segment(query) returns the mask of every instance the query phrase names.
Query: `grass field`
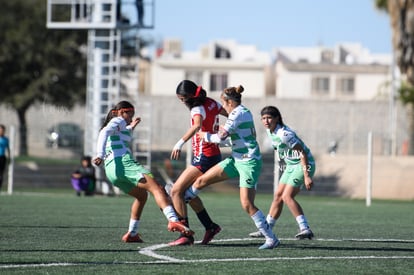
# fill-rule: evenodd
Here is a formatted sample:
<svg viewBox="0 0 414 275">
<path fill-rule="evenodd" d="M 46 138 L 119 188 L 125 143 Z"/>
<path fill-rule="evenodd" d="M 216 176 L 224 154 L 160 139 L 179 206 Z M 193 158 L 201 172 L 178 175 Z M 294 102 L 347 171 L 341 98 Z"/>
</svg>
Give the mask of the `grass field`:
<svg viewBox="0 0 414 275">
<path fill-rule="evenodd" d="M 413 274 L 414 270 L 414 202 L 373 201 L 371 207 L 366 207 L 364 201 L 325 197 L 298 196 L 315 234 L 315 239 L 298 241 L 293 238 L 297 231 L 297 224 L 286 207 L 274 230 L 281 240 L 281 246 L 273 250 L 257 250 L 264 240 L 248 238 L 248 232 L 256 231 L 253 222 L 241 209 L 238 194 L 201 193 L 201 197 L 214 220 L 222 226 L 222 231 L 213 242 L 206 246 L 197 243 L 202 238 L 204 231 L 194 214 L 190 211 L 190 224 L 196 232 L 196 244 L 192 246 L 168 247 L 166 243 L 176 238 L 177 234 L 166 231 L 167 222 L 151 196 L 146 206 L 140 228 L 140 233 L 145 242 L 141 244 L 122 243 L 120 239 L 127 229 L 132 198 L 126 196 L 112 197 L 76 197 L 71 191 L 50 193 L 16 193 L 10 196 L 3 193 L 0 197 L 0 274 Z M 257 195 L 256 204 L 266 215 L 271 199 L 271 195 Z"/>
</svg>

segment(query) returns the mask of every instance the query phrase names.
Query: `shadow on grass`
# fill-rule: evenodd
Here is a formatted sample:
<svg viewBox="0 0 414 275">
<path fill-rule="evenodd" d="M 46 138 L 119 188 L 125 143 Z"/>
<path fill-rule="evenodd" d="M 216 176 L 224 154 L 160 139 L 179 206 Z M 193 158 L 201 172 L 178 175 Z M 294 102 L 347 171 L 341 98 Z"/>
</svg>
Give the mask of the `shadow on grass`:
<svg viewBox="0 0 414 275">
<path fill-rule="evenodd" d="M 197 246 L 209 248 L 207 247 L 217 247 L 215 248 L 222 247 L 236 247 L 234 248 L 241 247 L 239 248 L 246 247 L 257 247 L 263 244 L 264 243 L 264 239 L 262 242 L 248 243 L 209 243 L 208 245 L 204 245 L 198 244 Z"/>
</svg>

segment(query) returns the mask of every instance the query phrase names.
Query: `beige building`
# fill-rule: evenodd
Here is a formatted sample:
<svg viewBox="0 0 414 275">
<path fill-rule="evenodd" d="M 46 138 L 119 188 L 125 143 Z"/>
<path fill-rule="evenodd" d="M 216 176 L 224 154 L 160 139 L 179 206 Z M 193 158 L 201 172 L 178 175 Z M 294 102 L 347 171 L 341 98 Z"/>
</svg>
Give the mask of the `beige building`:
<svg viewBox="0 0 414 275">
<path fill-rule="evenodd" d="M 226 87 L 242 84 L 247 92 L 244 96 L 259 98 L 266 95 L 266 82 L 271 76 L 269 73 L 271 66 L 271 57 L 270 53 L 258 51 L 255 46 L 249 45 L 239 45 L 234 41 L 230 40 L 222 41 L 215 41 L 203 46 L 196 52 L 183 52 L 180 40 L 166 40 L 163 48 L 155 58 L 152 63 L 151 74 L 151 90 L 150 94 L 158 96 L 165 95 L 175 95 L 175 89 L 179 82 L 184 79 L 189 79 L 201 85 L 208 91 L 213 93 L 222 91 Z"/>
<path fill-rule="evenodd" d="M 252 45 L 239 45 L 234 40 L 214 41 L 202 46 L 197 52 L 186 52 L 182 50 L 181 40 L 165 40 L 163 47 L 154 58 L 149 71 L 150 76 L 144 79 L 151 80 L 144 94 L 157 96 L 174 94 L 176 85 L 183 79 L 190 79 L 201 85 L 208 91 L 213 93 L 220 91 L 226 87 L 241 84 L 245 87 L 246 92 L 243 97 L 260 98 L 268 96 L 274 96 L 278 98 L 336 100 L 355 100 L 359 101 L 379 99 L 388 99 L 391 77 L 391 54 L 374 54 L 359 44 L 345 43 L 337 45 L 331 48 L 319 46 L 313 47 L 287 47 L 275 48 L 272 53 L 262 52 Z"/>
<path fill-rule="evenodd" d="M 278 48 L 274 50 L 276 63 L 275 66 L 275 75 L 276 97 L 281 98 L 320 99 L 351 100 L 371 100 L 383 97 L 387 98 L 390 90 L 389 84 L 391 79 L 390 69 L 391 61 L 391 54 L 373 54 L 359 44 L 354 44 L 346 43 L 344 44 L 339 44 L 332 48 L 322 47 L 304 48 L 294 47 Z"/>
</svg>

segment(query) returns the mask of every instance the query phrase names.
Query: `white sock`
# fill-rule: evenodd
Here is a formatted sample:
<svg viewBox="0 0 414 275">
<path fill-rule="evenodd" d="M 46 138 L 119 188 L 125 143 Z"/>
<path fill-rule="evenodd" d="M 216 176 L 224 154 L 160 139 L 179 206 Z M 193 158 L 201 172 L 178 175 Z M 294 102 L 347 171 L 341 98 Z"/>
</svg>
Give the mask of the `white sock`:
<svg viewBox="0 0 414 275">
<path fill-rule="evenodd" d="M 296 220 L 299 226 L 300 230 L 308 229 L 309 227 L 306 217 L 304 215 L 300 215 L 296 217 Z"/>
<path fill-rule="evenodd" d="M 166 207 L 162 210 L 166 218 L 170 221 L 176 222 L 179 221 L 179 220 L 174 209 L 171 205 L 170 205 Z"/>
<path fill-rule="evenodd" d="M 276 221 L 276 219 L 274 219 L 269 213 L 266 218 L 266 220 L 270 227 L 273 229 L 275 225 Z"/>
<path fill-rule="evenodd" d="M 268 241 L 273 241 L 276 237 L 272 230 L 272 229 L 267 222 L 265 217 L 261 210 L 258 210 L 256 213 L 251 216 L 256 226 L 261 233 L 265 236 L 267 242 Z"/>
<path fill-rule="evenodd" d="M 191 200 L 196 197 L 197 197 L 198 193 L 199 195 L 200 190 L 197 189 L 192 186 L 188 188 L 185 192 L 184 198 L 186 202 L 187 202 Z"/>
<path fill-rule="evenodd" d="M 130 219 L 129 223 L 129 227 L 128 231 L 131 232 L 131 236 L 134 236 L 138 234 L 138 229 L 140 221 L 138 220 Z"/>
</svg>

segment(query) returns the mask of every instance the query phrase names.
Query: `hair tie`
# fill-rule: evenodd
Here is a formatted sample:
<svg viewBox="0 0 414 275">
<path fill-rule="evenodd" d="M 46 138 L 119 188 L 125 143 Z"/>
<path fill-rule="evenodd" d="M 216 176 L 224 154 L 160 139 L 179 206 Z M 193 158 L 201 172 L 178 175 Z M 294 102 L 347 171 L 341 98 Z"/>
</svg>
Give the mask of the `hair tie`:
<svg viewBox="0 0 414 275">
<path fill-rule="evenodd" d="M 198 97 L 200 93 L 201 89 L 202 91 L 202 86 L 198 86 L 194 97 Z"/>
</svg>

